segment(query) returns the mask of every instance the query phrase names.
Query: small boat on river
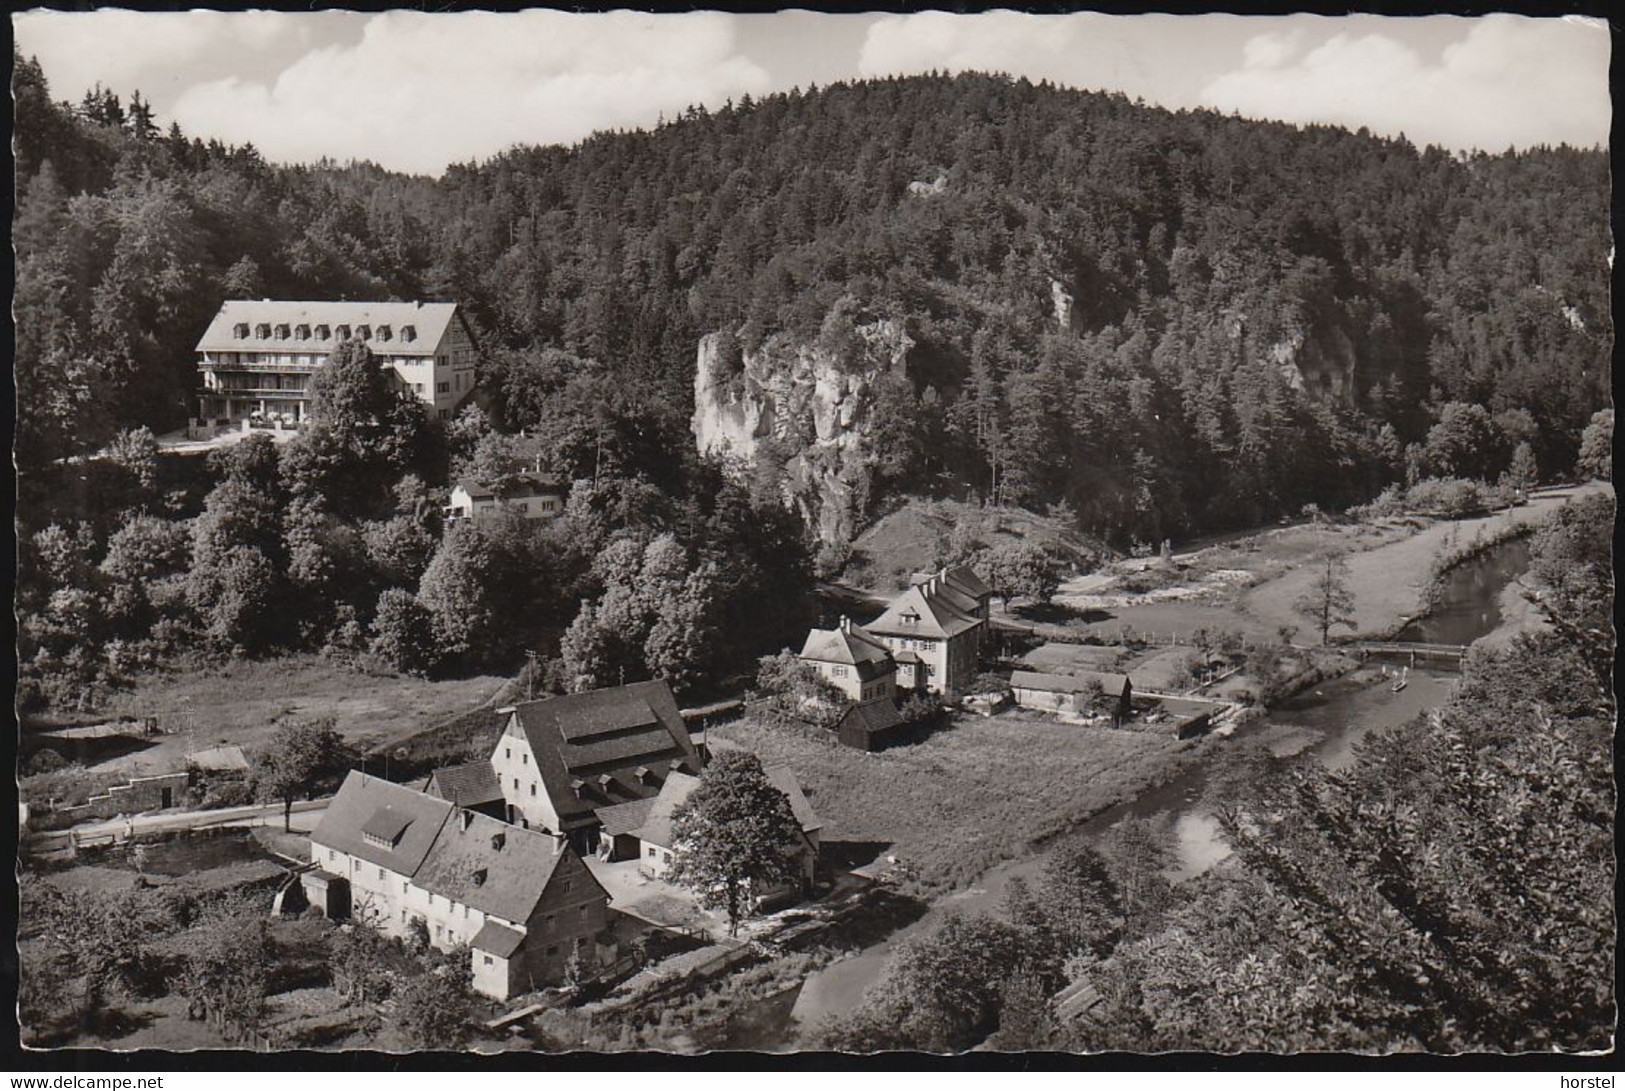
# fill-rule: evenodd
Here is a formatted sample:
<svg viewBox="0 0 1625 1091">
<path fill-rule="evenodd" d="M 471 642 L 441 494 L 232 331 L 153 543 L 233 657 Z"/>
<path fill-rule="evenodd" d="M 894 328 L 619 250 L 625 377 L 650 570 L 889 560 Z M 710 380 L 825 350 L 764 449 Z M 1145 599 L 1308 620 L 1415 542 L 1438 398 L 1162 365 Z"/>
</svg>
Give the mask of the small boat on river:
<svg viewBox="0 0 1625 1091">
<path fill-rule="evenodd" d="M 1407 665 L 1403 670 L 1399 678 L 1392 686 L 1392 691 L 1397 693 L 1405 689 L 1408 685 L 1408 674 L 1409 668 Z"/>
</svg>

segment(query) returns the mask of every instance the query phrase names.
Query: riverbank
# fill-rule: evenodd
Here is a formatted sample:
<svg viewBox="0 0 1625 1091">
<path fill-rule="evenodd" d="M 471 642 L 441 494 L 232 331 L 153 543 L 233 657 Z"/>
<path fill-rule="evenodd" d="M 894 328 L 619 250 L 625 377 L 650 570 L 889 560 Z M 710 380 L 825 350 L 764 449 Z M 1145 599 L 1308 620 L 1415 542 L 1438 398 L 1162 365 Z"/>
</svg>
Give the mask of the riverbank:
<svg viewBox="0 0 1625 1091">
<path fill-rule="evenodd" d="M 1526 533 L 1571 498 L 1611 488 L 1606 483 L 1592 482 L 1582 485 L 1533 493 L 1525 506 L 1478 517 L 1434 522 L 1409 536 L 1348 554 L 1348 585 L 1354 599 L 1354 637 L 1380 640 L 1394 633 L 1423 611 L 1435 560 L 1455 542 L 1504 539 Z M 1241 598 L 1240 609 L 1267 626 L 1302 626 L 1303 619 L 1292 606 L 1316 578 L 1313 568 L 1306 565 L 1254 587 Z"/>
</svg>

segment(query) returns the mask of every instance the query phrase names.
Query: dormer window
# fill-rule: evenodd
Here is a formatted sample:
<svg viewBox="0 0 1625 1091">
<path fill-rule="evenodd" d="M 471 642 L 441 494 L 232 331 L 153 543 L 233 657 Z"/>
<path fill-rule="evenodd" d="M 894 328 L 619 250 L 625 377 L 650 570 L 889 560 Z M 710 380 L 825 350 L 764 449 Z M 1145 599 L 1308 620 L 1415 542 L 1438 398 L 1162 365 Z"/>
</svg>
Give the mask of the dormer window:
<svg viewBox="0 0 1625 1091">
<path fill-rule="evenodd" d="M 585 786 L 585 782 L 578 778 L 572 778 L 569 783 L 569 787 L 578 799 L 581 798 Z"/>
<path fill-rule="evenodd" d="M 351 337 L 351 327 L 347 325 L 338 325 L 336 329 L 338 339 L 342 341 L 348 341 Z"/>
<path fill-rule="evenodd" d="M 471 878 L 472 883 L 477 886 L 482 886 L 486 880 L 488 872 L 486 868 L 480 868 L 473 871 Z"/>
<path fill-rule="evenodd" d="M 300 340 L 309 340 L 311 336 L 311 330 L 309 325 L 305 324 L 299 324 L 295 327 L 294 336 Z"/>
<path fill-rule="evenodd" d="M 505 834 L 498 832 L 491 837 L 491 844 L 493 851 L 500 851 L 503 847 L 505 843 Z"/>
<path fill-rule="evenodd" d="M 402 341 L 411 342 L 415 341 L 416 337 L 415 326 L 409 324 L 403 326 L 401 330 Z"/>
<path fill-rule="evenodd" d="M 290 327 L 286 324 L 279 324 L 275 326 L 275 337 L 279 340 L 287 340 L 291 335 Z"/>
<path fill-rule="evenodd" d="M 917 625 L 920 619 L 920 615 L 910 612 L 902 614 L 902 619 L 905 624 L 912 626 Z"/>
<path fill-rule="evenodd" d="M 271 328 L 269 323 L 258 323 L 255 328 L 255 334 L 256 338 L 263 340 L 269 339 L 271 335 Z"/>
<path fill-rule="evenodd" d="M 315 328 L 316 339 L 322 341 L 326 341 L 330 339 L 332 334 L 330 326 L 326 324 L 318 324 Z"/>
<path fill-rule="evenodd" d="M 250 328 L 248 323 L 243 322 L 235 323 L 234 330 L 234 337 L 240 340 L 249 338 Z"/>
<path fill-rule="evenodd" d="M 459 812 L 460 828 L 466 831 L 472 823 L 473 816 L 473 812 L 468 810 L 462 810 Z"/>
<path fill-rule="evenodd" d="M 376 811 L 362 827 L 361 833 L 364 841 L 371 846 L 386 849 L 393 849 L 398 845 L 411 822 L 410 818 L 386 806 Z"/>
<path fill-rule="evenodd" d="M 377 340 L 382 341 L 388 341 L 392 339 L 392 331 L 390 326 L 386 324 L 378 327 L 376 333 Z"/>
<path fill-rule="evenodd" d="M 370 340 L 372 336 L 372 331 L 370 326 L 364 324 L 356 327 L 356 334 L 359 339 L 364 340 Z"/>
</svg>

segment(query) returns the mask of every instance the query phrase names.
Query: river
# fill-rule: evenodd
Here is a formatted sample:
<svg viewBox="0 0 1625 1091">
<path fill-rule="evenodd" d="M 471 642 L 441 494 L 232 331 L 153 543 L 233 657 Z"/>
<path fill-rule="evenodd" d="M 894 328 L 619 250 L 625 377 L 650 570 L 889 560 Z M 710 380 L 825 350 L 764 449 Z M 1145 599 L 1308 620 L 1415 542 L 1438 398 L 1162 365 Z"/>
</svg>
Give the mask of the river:
<svg viewBox="0 0 1625 1091">
<path fill-rule="evenodd" d="M 1375 682 L 1346 677 L 1322 683 L 1272 710 L 1268 717 L 1237 729 L 1237 736 L 1263 741 L 1277 756 L 1302 756 L 1336 769 L 1351 761 L 1357 742 L 1375 729 L 1401 725 L 1444 702 L 1454 685 L 1456 672 L 1432 667 L 1412 667 L 1405 688 L 1396 693 L 1387 677 Z M 1021 877 L 1032 883 L 1044 866 L 1042 853 L 993 867 L 973 887 L 941 897 L 921 919 L 871 947 L 836 962 L 807 978 L 793 1012 L 801 1028 L 810 1028 L 828 1015 L 851 1010 L 879 977 L 897 941 L 934 927 L 945 911 L 997 911 L 1012 878 Z M 1499 598 L 1506 585 L 1528 568 L 1529 542 L 1515 538 L 1452 570 L 1435 610 L 1407 625 L 1395 638 L 1406 642 L 1467 644 L 1494 630 L 1501 622 Z M 1222 861 L 1229 853 L 1215 821 L 1202 805 L 1207 769 L 1199 764 L 1170 782 L 1098 815 L 1080 829 L 1083 835 L 1097 837 L 1125 818 L 1167 815 L 1177 839 L 1176 879 L 1194 876 Z"/>
</svg>

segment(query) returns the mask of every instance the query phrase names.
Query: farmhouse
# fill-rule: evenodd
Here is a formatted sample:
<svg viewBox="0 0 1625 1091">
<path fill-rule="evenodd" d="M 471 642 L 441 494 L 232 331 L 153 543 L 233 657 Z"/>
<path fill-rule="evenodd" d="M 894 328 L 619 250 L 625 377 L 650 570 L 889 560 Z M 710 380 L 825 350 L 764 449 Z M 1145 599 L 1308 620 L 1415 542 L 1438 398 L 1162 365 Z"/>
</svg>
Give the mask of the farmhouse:
<svg viewBox="0 0 1625 1091">
<path fill-rule="evenodd" d="M 991 592 L 963 568 L 943 570 L 910 587 L 891 602 L 886 611 L 866 627 L 868 632 L 888 646 L 898 665 L 896 680 L 900 689 L 932 691 L 953 698 L 964 692 L 979 669 L 982 636 L 987 624 L 987 607 Z"/>
<path fill-rule="evenodd" d="M 363 341 L 381 364 L 392 372 L 401 389 L 423 401 L 432 416 L 447 420 L 474 389 L 476 345 L 455 303 L 282 301 L 266 299 L 225 301 L 196 345 L 196 368 L 200 376 L 194 432 L 220 426 L 235 426 L 255 418 L 297 424 L 311 415 L 312 377 L 336 348 L 350 340 Z"/>
<path fill-rule="evenodd" d="M 843 615 L 835 630 L 814 629 L 810 631 L 799 657 L 819 673 L 823 678 L 853 701 L 868 701 L 893 697 L 898 666 L 885 644 Z"/>
<path fill-rule="evenodd" d="M 513 476 L 496 485 L 488 485 L 472 481 L 459 483 L 451 490 L 449 503 L 445 509 L 445 516 L 451 520 L 487 517 L 505 510 L 517 511 L 528 519 L 552 518 L 564 512 L 570 486 L 561 480 L 536 472 L 524 472 Z"/>
<path fill-rule="evenodd" d="M 657 680 L 540 700 L 498 710 L 507 722 L 488 762 L 437 770 L 426 787 L 523 827 L 565 836 L 580 854 L 594 852 L 599 842 L 599 809 L 655 796 L 672 774 L 698 775 L 703 763 L 666 682 Z M 501 796 L 490 795 L 493 780 Z M 489 776 L 476 767 L 489 766 Z"/>
<path fill-rule="evenodd" d="M 1097 672 L 1078 672 L 1074 674 L 1050 674 L 1027 671 L 1014 671 L 1011 677 L 1011 689 L 1017 704 L 1025 708 L 1048 712 L 1083 713 L 1098 693 L 1101 700 L 1113 704 L 1115 718 L 1120 722 L 1132 715 L 1133 684 L 1126 675 Z"/>
<path fill-rule="evenodd" d="M 314 869 L 303 878 L 310 901 L 337 916 L 348 916 L 399 937 L 420 926 L 434 947 L 448 951 L 463 943 L 470 947 L 474 988 L 498 1000 L 561 980 L 571 958 L 590 964 L 604 954 L 596 940 L 605 927 L 608 896 L 563 838 L 510 825 L 392 782 L 352 771 L 310 837 Z"/>
<path fill-rule="evenodd" d="M 600 842 L 599 855 L 608 860 L 638 859 L 640 872 L 652 879 L 664 879 L 671 866 L 676 848 L 671 826 L 676 811 L 701 784 L 699 777 L 673 773 L 655 797 L 604 809 L 601 813 L 606 837 Z M 803 888 L 811 885 L 815 874 L 821 825 L 789 767 L 780 765 L 763 769 L 767 777 L 788 799 L 802 832 L 793 850 L 802 869 Z M 783 887 L 759 892 L 758 897 L 769 898 L 789 891 Z"/>
</svg>

